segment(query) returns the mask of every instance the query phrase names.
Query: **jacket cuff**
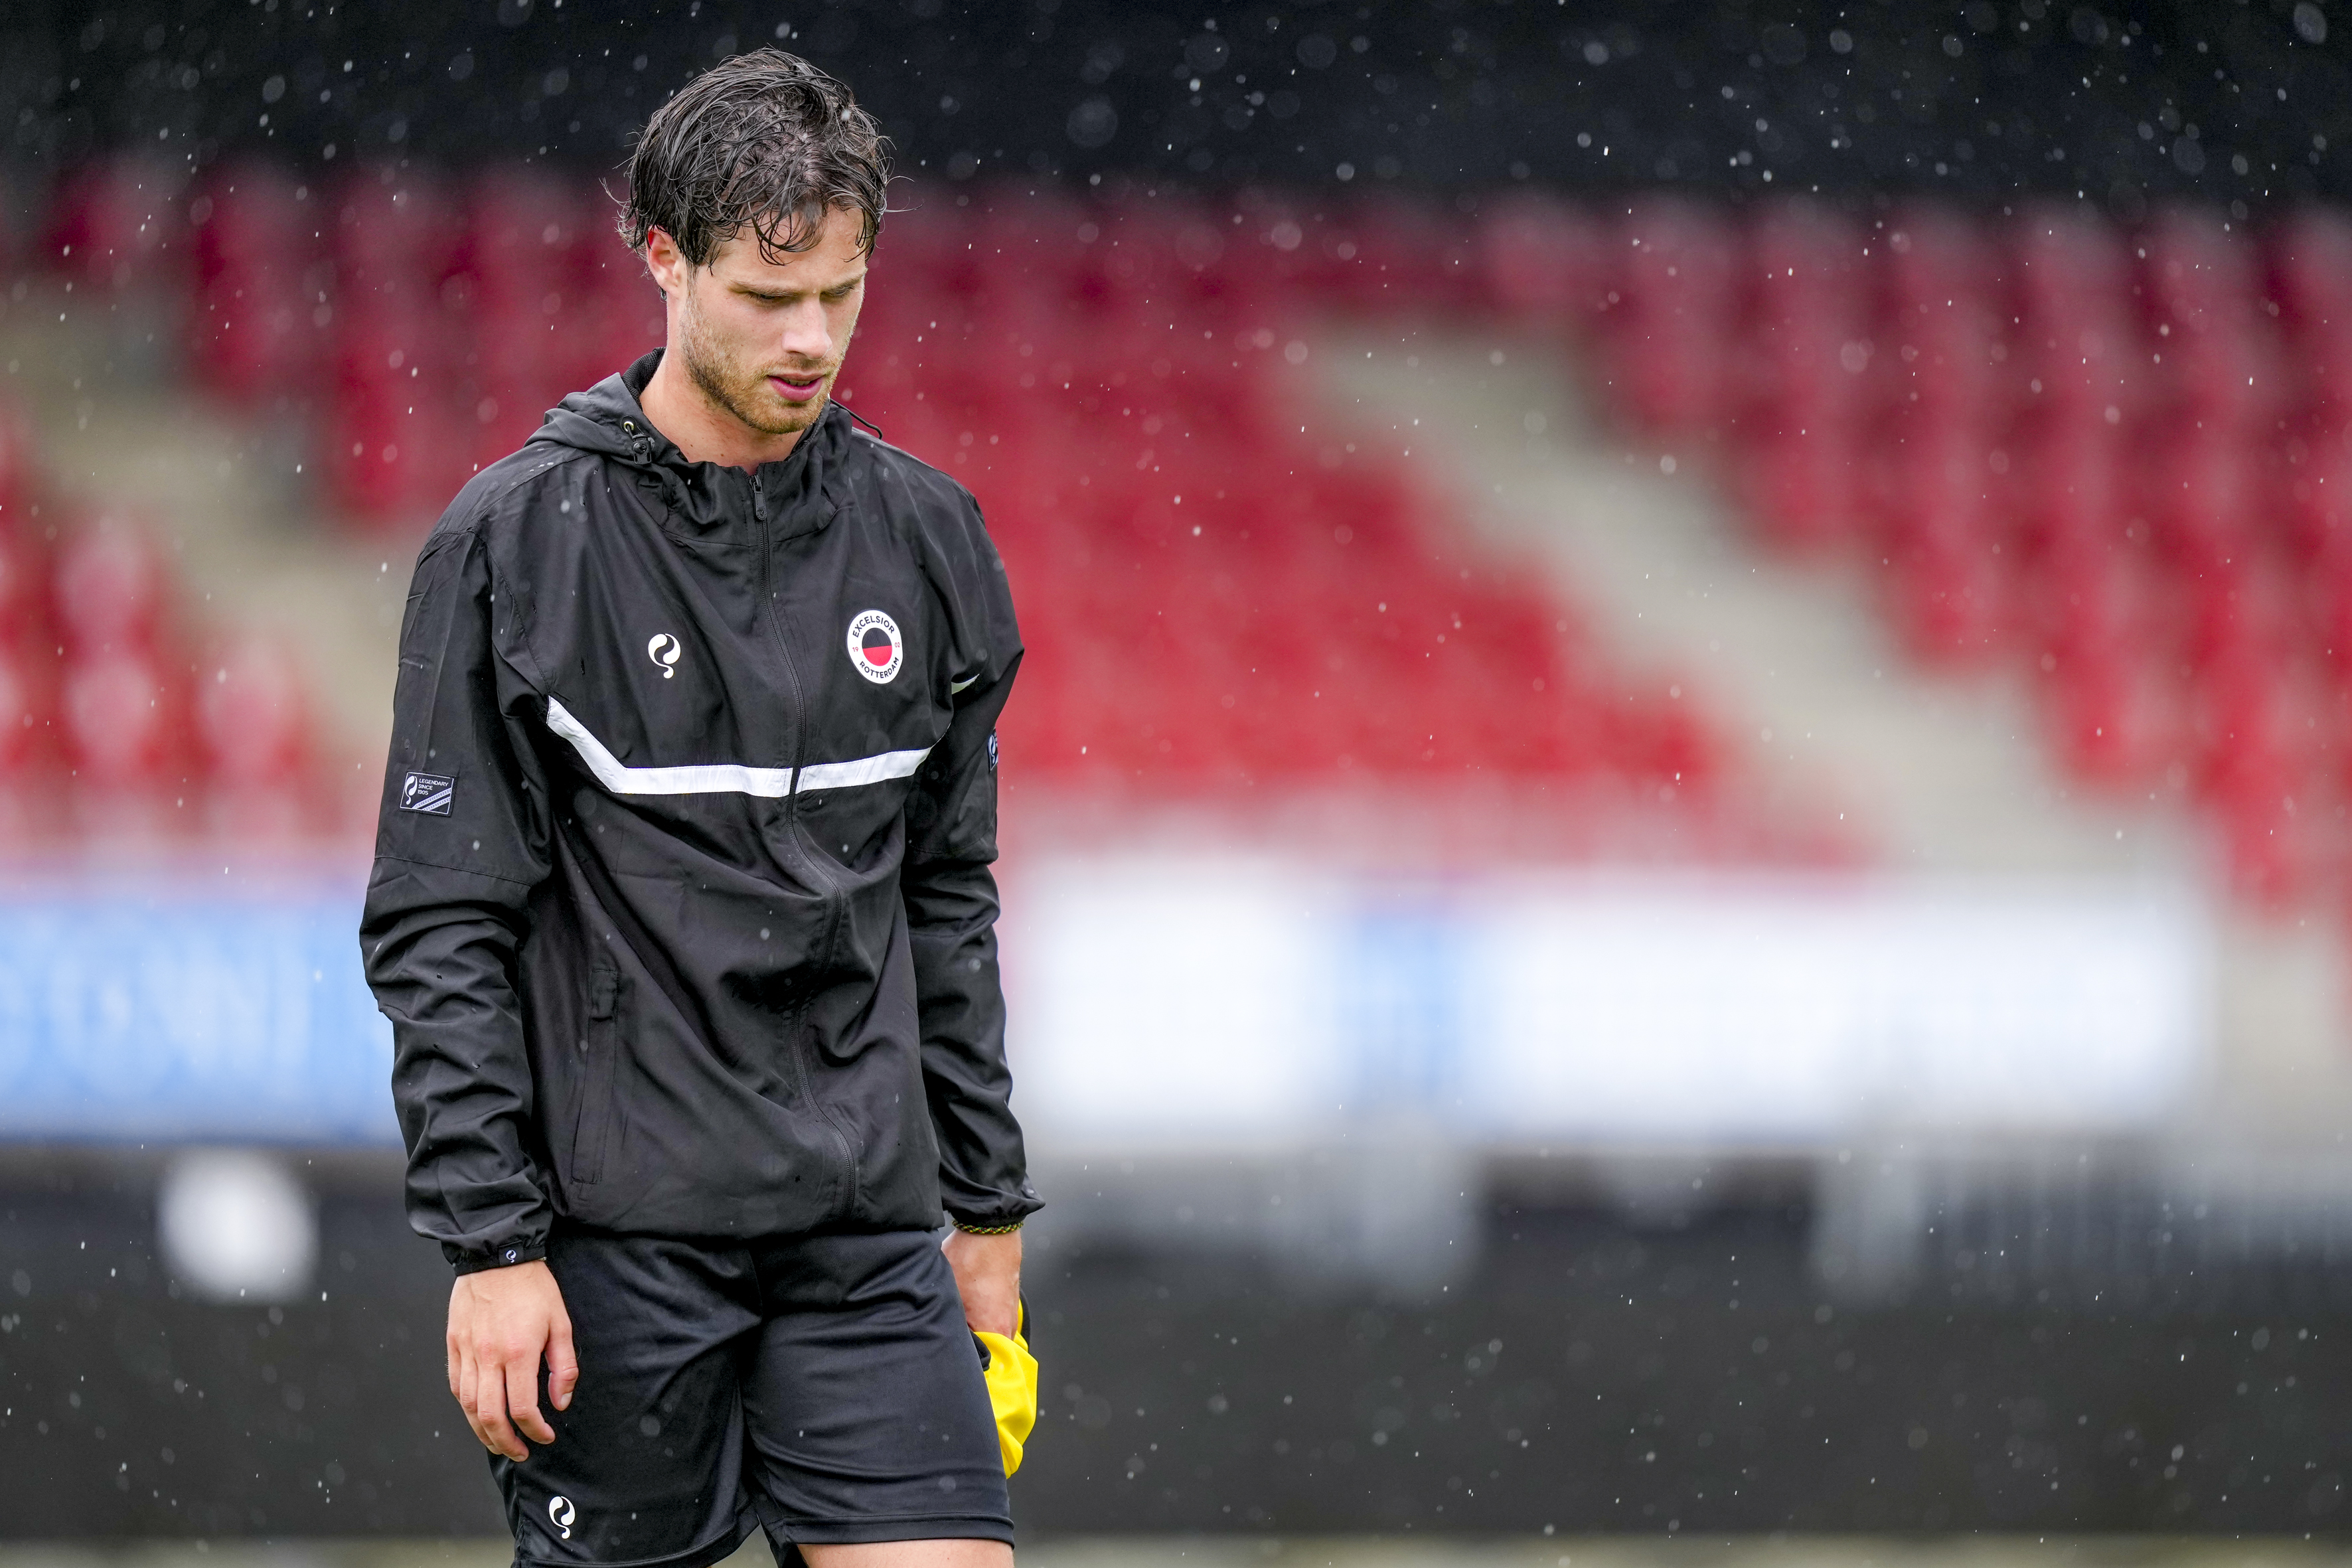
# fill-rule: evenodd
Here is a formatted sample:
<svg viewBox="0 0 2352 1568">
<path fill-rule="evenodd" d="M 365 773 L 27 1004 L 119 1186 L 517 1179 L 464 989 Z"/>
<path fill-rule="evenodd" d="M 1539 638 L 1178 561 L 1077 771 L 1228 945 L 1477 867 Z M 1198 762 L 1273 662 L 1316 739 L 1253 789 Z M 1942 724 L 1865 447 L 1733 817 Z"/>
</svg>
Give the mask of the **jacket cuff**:
<svg viewBox="0 0 2352 1568">
<path fill-rule="evenodd" d="M 1026 1179 L 1021 1179 L 1014 1193 L 1007 1194 L 979 1192 L 962 1195 L 984 1200 L 980 1205 L 963 1205 L 952 1202 L 943 1205 L 949 1221 L 957 1231 L 979 1235 L 1009 1234 L 1019 1230 L 1029 1216 L 1043 1206 Z"/>
<path fill-rule="evenodd" d="M 543 1261 L 546 1256 L 545 1244 L 515 1242 L 502 1247 L 485 1249 L 468 1249 L 444 1242 L 443 1249 L 456 1274 L 459 1276 L 530 1262 Z"/>
</svg>

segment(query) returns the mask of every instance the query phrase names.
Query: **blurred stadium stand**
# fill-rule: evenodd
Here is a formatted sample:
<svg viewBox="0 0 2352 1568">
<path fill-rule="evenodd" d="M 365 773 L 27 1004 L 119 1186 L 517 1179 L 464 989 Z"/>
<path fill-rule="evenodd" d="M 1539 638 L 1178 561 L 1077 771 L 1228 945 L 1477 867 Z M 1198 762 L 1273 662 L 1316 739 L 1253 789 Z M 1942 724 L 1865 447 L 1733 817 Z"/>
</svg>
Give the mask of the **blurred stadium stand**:
<svg viewBox="0 0 2352 1568">
<path fill-rule="evenodd" d="M 2126 229 L 2070 209 L 1857 211 L 1815 201 L 1438 202 L 926 184 L 888 224 L 843 401 L 979 495 L 1014 579 L 1031 653 L 1005 729 L 1014 1058 L 1051 1206 L 1036 1226 L 1041 1304 L 1074 1369 L 1055 1411 L 1084 1440 L 1040 1454 L 1039 1506 L 1066 1529 L 1436 1523 L 1663 1525 L 2262 1522 L 2321 1517 L 2294 1442 L 2225 1408 L 2267 1314 L 2341 1310 L 2352 1178 L 2332 1156 L 2352 1082 L 2345 1030 L 2347 553 L 2333 512 L 2352 437 L 2345 226 L 2322 209 L 2263 227 L 2182 208 Z M 357 984 L 350 940 L 404 556 L 464 477 L 524 439 L 548 404 L 659 342 L 661 317 L 593 186 L 518 163 L 457 174 L 351 165 L 327 175 L 243 156 L 185 180 L 136 158 L 95 163 L 57 186 L 6 323 L 25 405 L 0 452 L 7 829 L 24 867 L 0 904 L 1 1212 L 24 1246 L 5 1329 L 110 1344 L 142 1371 L 73 1428 L 204 1430 L 189 1365 L 257 1423 L 269 1483 L 221 1473 L 204 1502 L 58 1493 L 49 1529 L 118 1507 L 142 1530 L 327 1531 L 336 1478 L 292 1500 L 278 1481 L 375 1408 L 395 1424 L 375 1459 L 334 1458 L 364 1531 L 480 1526 L 444 1448 L 412 1490 L 384 1478 L 440 1424 L 430 1377 L 404 1393 L 386 1368 L 428 1363 L 436 1265 L 393 1214 L 386 1034 Z M 2043 1472 L 1951 1502 L 1916 1457 L 1881 1509 L 1836 1464 L 1768 1466 L 1714 1504 L 1650 1483 L 1559 1491 L 1561 1472 L 1639 1476 L 1645 1412 L 1706 1426 L 1720 1385 L 1663 1387 L 1678 1311 L 1701 1361 L 1767 1356 L 1814 1391 L 1739 1427 L 1751 1454 L 1836 1411 L 1914 1458 L 1958 1310 L 2076 1312 L 2073 1337 L 2003 1318 L 1978 1347 L 2043 1414 L 1951 1426 L 1955 1450 Z M 2052 1398 L 2119 1409 L 2135 1368 L 2083 1356 L 2087 1315 L 2125 1312 L 2147 1347 L 2192 1314 L 2216 1357 L 2169 1383 L 2161 1424 L 2203 1443 L 2210 1486 L 2175 1505 L 2142 1426 L 2045 1435 Z M 1265 1478 L 1189 1413 L 1251 1405 L 1254 1434 L 1283 1430 L 1261 1363 L 1201 1395 L 1202 1340 L 1349 1347 L 1312 1374 L 1330 1426 Z M 105 404 L 181 410 L 245 465 L 209 501 L 113 471 Z M 317 1244 L 292 1259 L 174 1260 L 167 1215 L 309 1214 Z M 1408 1320 L 1448 1344 L 1406 1394 L 1367 1394 Z M 297 1349 L 188 1349 L 232 1311 Z M 1493 1342 L 1543 1347 L 1543 1375 L 1486 1390 Z M 188 1142 L 277 1145 L 274 1165 L 191 1166 Z M 1120 1325 L 1138 1312 L 1182 1356 L 1135 1367 Z M 302 598 L 318 639 L 289 652 L 264 599 Z M 1138 1454 L 1107 1469 L 1096 1438 L 1134 1408 Z M 9 1418 L 0 1442 L 51 1474 L 57 1452 Z M 1376 1452 L 1410 1429 L 1445 1477 Z M 1591 1384 L 1609 1418 L 1594 1426 L 1559 1403 Z M 1887 1384 L 1840 1381 L 1874 1342 Z M 1487 1464 L 1484 1509 L 1451 1487 Z"/>
</svg>

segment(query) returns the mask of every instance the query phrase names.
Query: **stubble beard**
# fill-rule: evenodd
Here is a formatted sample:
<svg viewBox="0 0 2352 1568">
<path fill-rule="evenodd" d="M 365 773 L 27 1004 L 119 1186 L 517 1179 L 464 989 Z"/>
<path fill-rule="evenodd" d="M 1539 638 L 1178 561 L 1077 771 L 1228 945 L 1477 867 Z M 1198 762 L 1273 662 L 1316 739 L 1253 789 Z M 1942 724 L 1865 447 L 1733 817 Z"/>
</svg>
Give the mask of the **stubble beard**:
<svg viewBox="0 0 2352 1568">
<path fill-rule="evenodd" d="M 689 291 L 683 310 L 681 346 L 685 367 L 691 381 L 709 401 L 754 431 L 772 437 L 802 432 L 814 425 L 830 401 L 830 386 L 803 405 L 762 405 L 761 395 L 769 393 L 764 374 L 745 370 L 738 360 L 711 342 L 704 321 Z"/>
</svg>

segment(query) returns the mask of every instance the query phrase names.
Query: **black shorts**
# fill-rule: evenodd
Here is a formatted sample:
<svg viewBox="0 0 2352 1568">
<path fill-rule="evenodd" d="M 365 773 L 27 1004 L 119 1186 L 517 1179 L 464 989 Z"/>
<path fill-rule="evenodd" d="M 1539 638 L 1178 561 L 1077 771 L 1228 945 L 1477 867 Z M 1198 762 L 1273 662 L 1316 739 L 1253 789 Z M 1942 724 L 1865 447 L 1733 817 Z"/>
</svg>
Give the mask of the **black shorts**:
<svg viewBox="0 0 2352 1568">
<path fill-rule="evenodd" d="M 491 1458 L 522 1564 L 700 1568 L 730 1555 L 756 1526 L 778 1546 L 950 1538 L 1013 1541 L 1007 1487 L 982 1366 L 951 1272 L 933 1237 L 920 1232 L 814 1235 L 729 1245 L 609 1235 L 558 1226 L 547 1254 L 572 1323 L 581 1374 L 570 1410 L 541 1404 L 558 1437 L 520 1463 Z"/>
</svg>

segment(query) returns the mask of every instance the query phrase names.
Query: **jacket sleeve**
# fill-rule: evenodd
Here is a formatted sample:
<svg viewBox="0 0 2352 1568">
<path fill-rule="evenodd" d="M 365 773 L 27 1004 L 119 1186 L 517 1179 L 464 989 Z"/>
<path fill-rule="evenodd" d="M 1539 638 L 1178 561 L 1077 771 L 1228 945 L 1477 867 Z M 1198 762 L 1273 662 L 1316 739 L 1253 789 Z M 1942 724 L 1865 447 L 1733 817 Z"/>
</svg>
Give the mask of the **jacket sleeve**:
<svg viewBox="0 0 2352 1568">
<path fill-rule="evenodd" d="M 1012 1084 L 1004 1052 L 1005 1015 L 994 926 L 999 909 L 995 879 L 998 748 L 995 731 L 1021 659 L 1020 643 L 1002 567 L 973 511 L 971 521 L 971 567 L 946 583 L 957 667 L 970 682 L 957 696 L 950 729 L 919 772 L 908 810 L 908 847 L 901 878 L 917 980 L 924 1083 L 940 1156 L 942 1205 L 960 1228 L 1009 1230 L 1042 1205 L 1029 1184 L 1023 1136 L 1009 1104 Z"/>
<path fill-rule="evenodd" d="M 492 615 L 499 610 L 482 540 L 468 530 L 436 534 L 421 555 L 404 616 L 392 741 L 374 860 L 360 930 L 365 975 L 394 1033 L 394 1094 L 408 1156 L 405 1203 L 413 1228 L 437 1241 L 459 1273 L 542 1258 L 551 1213 L 530 1131 L 534 1096 L 514 973 L 530 894 L 550 874 L 547 792 L 522 721 L 534 709 L 529 686 L 497 656 Z"/>
</svg>

